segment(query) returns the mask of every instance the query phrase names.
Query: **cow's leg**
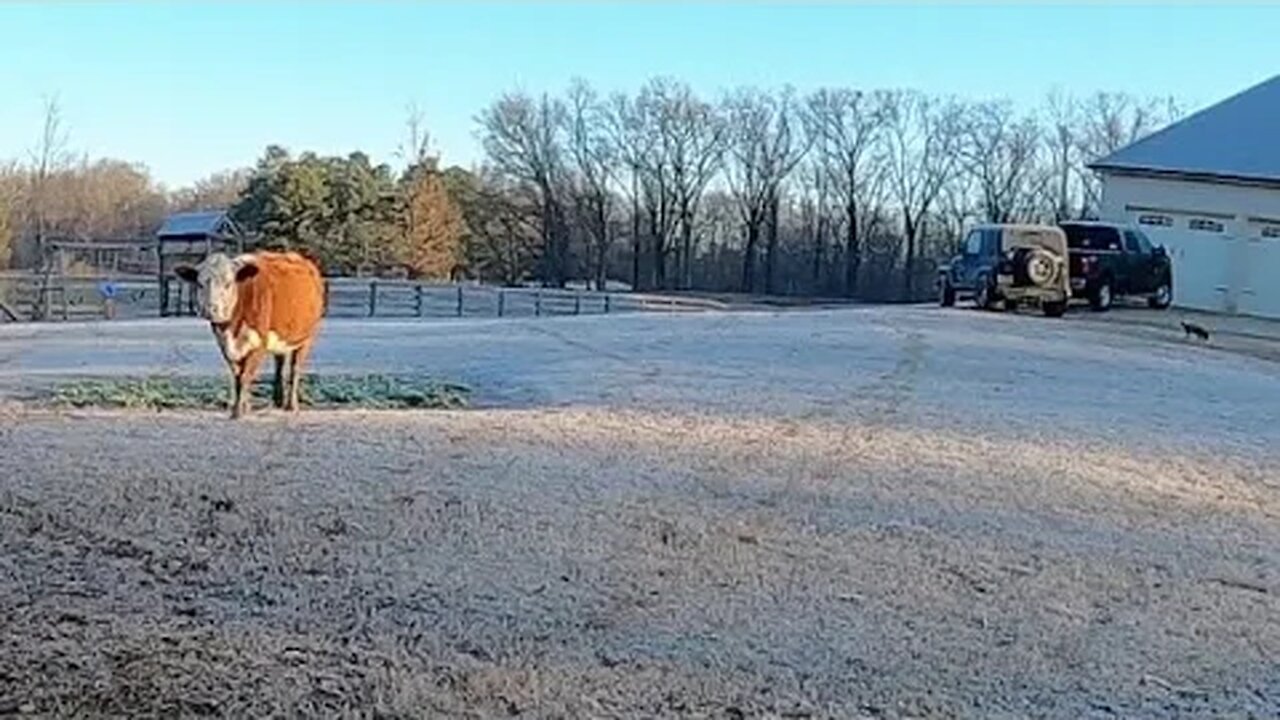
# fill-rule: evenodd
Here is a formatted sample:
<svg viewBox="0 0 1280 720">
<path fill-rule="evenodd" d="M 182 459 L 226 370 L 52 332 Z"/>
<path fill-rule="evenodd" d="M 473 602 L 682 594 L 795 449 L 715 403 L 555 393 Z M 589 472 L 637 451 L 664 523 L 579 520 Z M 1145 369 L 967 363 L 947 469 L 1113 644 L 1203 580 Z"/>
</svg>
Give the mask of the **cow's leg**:
<svg viewBox="0 0 1280 720">
<path fill-rule="evenodd" d="M 232 412 L 232 419 L 243 417 L 249 410 L 253 383 L 256 378 L 264 358 L 264 352 L 260 350 L 255 350 L 246 355 L 241 361 L 236 380 L 236 402 Z"/>
<path fill-rule="evenodd" d="M 231 390 L 230 409 L 233 420 L 240 417 L 242 405 L 241 396 L 241 377 L 243 373 L 244 364 L 244 360 L 237 360 L 232 365 Z"/>
<path fill-rule="evenodd" d="M 300 402 L 299 393 L 303 369 L 311 348 L 311 341 L 307 340 L 291 353 L 290 387 L 288 401 L 286 409 L 294 412 L 298 411 Z"/>
<path fill-rule="evenodd" d="M 241 361 L 237 361 L 227 360 L 229 384 L 229 388 L 227 409 L 233 413 L 238 404 L 238 379 L 240 372 Z"/>
<path fill-rule="evenodd" d="M 276 408 L 284 408 L 286 403 L 285 388 L 285 372 L 289 359 L 289 354 L 273 354 L 275 366 L 273 390 L 273 403 Z"/>
</svg>

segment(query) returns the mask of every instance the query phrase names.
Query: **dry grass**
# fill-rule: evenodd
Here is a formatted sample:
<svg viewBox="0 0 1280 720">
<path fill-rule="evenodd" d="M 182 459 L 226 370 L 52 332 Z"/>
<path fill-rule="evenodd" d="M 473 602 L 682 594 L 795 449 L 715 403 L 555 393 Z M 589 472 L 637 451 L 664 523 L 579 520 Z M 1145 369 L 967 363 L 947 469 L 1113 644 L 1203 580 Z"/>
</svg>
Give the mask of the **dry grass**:
<svg viewBox="0 0 1280 720">
<path fill-rule="evenodd" d="M 877 424 L 758 420 L 632 411 L 314 412 L 231 423 L 203 413 L 48 412 L 10 406 L 0 426 L 0 596 L 0 705 L 48 716 L 575 717 L 1065 717 L 1270 716 L 1280 707 L 1280 623 L 1276 611 L 1280 493 L 1274 468 L 1195 455 L 1146 456 L 1118 445 L 986 438 Z"/>
</svg>

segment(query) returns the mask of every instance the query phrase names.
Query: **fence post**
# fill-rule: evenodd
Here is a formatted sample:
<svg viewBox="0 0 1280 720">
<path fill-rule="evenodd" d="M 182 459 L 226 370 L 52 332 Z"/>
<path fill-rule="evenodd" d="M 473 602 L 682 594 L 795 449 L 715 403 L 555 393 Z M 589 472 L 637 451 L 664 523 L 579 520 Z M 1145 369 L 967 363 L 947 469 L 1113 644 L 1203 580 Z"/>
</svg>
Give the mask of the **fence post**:
<svg viewBox="0 0 1280 720">
<path fill-rule="evenodd" d="M 575 305 L 574 314 L 579 315 L 581 311 L 581 292 L 575 294 Z"/>
<path fill-rule="evenodd" d="M 464 301 L 463 286 L 459 285 L 457 288 L 457 316 L 462 317 L 464 313 Z"/>
<path fill-rule="evenodd" d="M 610 311 L 611 299 L 611 295 L 605 293 L 604 298 L 604 313 L 609 315 Z"/>
<path fill-rule="evenodd" d="M 323 284 L 323 289 L 324 315 L 328 316 L 330 313 L 330 280 L 325 277 Z"/>
<path fill-rule="evenodd" d="M 535 291 L 535 316 L 540 316 L 541 312 L 541 289 Z"/>
<path fill-rule="evenodd" d="M 368 313 L 369 317 L 374 317 L 376 313 L 377 299 L 377 281 L 373 279 L 370 283 L 369 308 Z"/>
<path fill-rule="evenodd" d="M 423 290 L 421 285 L 417 284 L 415 287 L 415 315 L 420 318 L 423 316 Z"/>
<path fill-rule="evenodd" d="M 502 288 L 498 290 L 497 305 L 497 315 L 499 318 L 503 317 L 505 301 L 505 292 Z"/>
</svg>

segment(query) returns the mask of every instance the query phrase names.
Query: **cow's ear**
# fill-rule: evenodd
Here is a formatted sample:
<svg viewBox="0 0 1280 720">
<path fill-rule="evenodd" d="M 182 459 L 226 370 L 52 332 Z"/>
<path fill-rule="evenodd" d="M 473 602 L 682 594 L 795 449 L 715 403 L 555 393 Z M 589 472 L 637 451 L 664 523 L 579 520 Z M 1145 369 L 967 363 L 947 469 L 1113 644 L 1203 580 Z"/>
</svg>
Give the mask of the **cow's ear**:
<svg viewBox="0 0 1280 720">
<path fill-rule="evenodd" d="M 244 261 L 237 268 L 235 275 L 236 282 L 244 282 L 256 276 L 259 271 L 259 267 L 254 262 Z"/>
<path fill-rule="evenodd" d="M 177 277 L 184 281 L 191 283 L 197 282 L 198 278 L 198 272 L 195 267 L 185 264 L 175 266 L 174 271 Z"/>
</svg>

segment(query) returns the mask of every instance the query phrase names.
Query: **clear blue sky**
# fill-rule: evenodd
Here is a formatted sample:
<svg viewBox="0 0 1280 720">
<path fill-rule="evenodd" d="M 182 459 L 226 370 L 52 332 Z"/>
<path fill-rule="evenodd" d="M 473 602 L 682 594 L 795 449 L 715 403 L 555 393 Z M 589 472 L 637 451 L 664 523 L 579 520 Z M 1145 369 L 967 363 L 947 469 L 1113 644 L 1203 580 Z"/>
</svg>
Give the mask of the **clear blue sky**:
<svg viewBox="0 0 1280 720">
<path fill-rule="evenodd" d="M 770 3 L 391 3 L 3 2 L 0 10 L 0 158 L 23 155 L 38 133 L 42 95 L 58 94 L 75 150 L 144 162 L 165 184 L 178 185 L 219 169 L 251 164 L 269 142 L 327 153 L 362 149 L 378 160 L 390 160 L 401 135 L 406 104 L 414 101 L 423 109 L 445 162 L 467 164 L 480 157 L 472 120 L 479 109 L 505 89 L 558 90 L 579 74 L 603 90 L 634 88 L 654 74 L 674 74 L 707 93 L 741 84 L 771 86 L 789 82 L 803 91 L 824 84 L 864 87 L 908 87 L 975 97 L 1005 96 L 1029 106 L 1054 86 L 1079 93 L 1102 89 L 1175 96 L 1196 108 L 1280 73 L 1280 6 L 1152 5 L 891 5 Z"/>
</svg>

